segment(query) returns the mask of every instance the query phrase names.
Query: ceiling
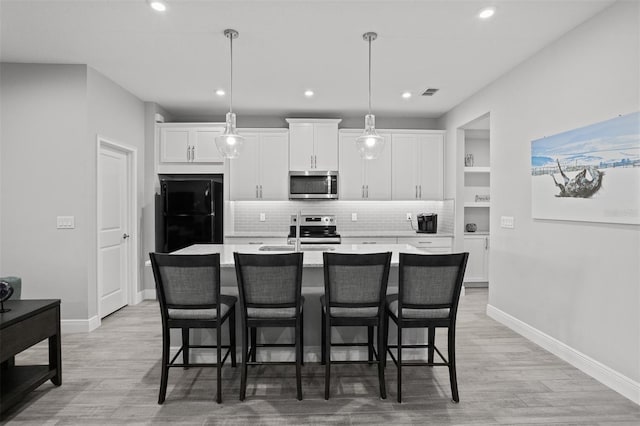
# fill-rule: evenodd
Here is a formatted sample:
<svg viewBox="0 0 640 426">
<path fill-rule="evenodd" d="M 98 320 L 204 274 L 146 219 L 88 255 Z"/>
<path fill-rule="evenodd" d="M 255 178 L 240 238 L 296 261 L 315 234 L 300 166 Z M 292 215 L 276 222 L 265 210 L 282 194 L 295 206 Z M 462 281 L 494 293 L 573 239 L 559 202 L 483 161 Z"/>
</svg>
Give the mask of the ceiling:
<svg viewBox="0 0 640 426">
<path fill-rule="evenodd" d="M 144 101 L 156 102 L 175 117 L 202 116 L 221 117 L 228 108 L 229 98 L 215 95 L 217 89 L 229 89 L 229 41 L 222 35 L 225 28 L 235 28 L 241 35 L 234 43 L 234 110 L 239 114 L 292 116 L 336 116 L 364 114 L 367 108 L 367 84 L 368 48 L 361 35 L 373 30 L 380 35 L 372 44 L 372 109 L 377 116 L 437 118 L 553 41 L 610 5 L 614 0 L 365 1 L 361 0 L 324 1 L 310 0 L 269 1 L 265 0 L 207 1 L 167 0 L 168 10 L 163 13 L 154 12 L 144 0 L 89 0 L 61 1 L 1 0 L 0 5 L 0 59 L 5 62 L 88 64 Z M 487 5 L 496 6 L 494 18 L 482 21 L 477 18 L 478 12 Z M 428 86 L 440 89 L 433 98 L 418 96 Z M 315 91 L 313 98 L 306 98 L 303 93 L 307 88 Z M 414 93 L 410 100 L 400 97 L 405 90 Z"/>
</svg>

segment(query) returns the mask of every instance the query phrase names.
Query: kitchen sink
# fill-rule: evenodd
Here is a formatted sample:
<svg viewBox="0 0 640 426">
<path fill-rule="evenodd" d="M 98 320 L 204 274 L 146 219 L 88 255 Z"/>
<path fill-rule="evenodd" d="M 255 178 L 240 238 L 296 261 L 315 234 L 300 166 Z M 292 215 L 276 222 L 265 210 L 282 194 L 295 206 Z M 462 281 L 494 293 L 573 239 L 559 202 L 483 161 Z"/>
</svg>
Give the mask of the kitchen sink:
<svg viewBox="0 0 640 426">
<path fill-rule="evenodd" d="M 295 245 L 263 245 L 258 248 L 259 251 L 295 251 Z M 317 245 L 301 245 L 301 251 L 330 251 L 335 250 L 335 246 L 323 245 Z"/>
<path fill-rule="evenodd" d="M 295 250 L 295 246 L 291 245 L 261 245 L 258 250 L 261 251 L 293 251 Z"/>
</svg>

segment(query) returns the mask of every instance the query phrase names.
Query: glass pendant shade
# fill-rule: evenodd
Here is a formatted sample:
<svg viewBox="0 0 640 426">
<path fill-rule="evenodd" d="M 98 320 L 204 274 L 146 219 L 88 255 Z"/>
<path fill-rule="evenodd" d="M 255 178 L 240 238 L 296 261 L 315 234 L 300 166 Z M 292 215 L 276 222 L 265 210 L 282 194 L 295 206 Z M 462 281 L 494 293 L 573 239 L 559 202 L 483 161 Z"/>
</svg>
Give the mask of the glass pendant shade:
<svg viewBox="0 0 640 426">
<path fill-rule="evenodd" d="M 360 154 L 361 158 L 368 160 L 377 159 L 383 149 L 385 141 L 383 137 L 378 134 L 375 129 L 375 117 L 372 113 L 365 116 L 365 129 L 362 135 L 356 138 L 356 148 Z"/>
<path fill-rule="evenodd" d="M 226 115 L 226 123 L 224 132 L 215 138 L 215 142 L 218 150 L 225 158 L 233 159 L 238 157 L 242 149 L 244 140 L 245 138 L 237 133 L 236 124 L 236 117 L 235 113 L 229 112 Z"/>
</svg>

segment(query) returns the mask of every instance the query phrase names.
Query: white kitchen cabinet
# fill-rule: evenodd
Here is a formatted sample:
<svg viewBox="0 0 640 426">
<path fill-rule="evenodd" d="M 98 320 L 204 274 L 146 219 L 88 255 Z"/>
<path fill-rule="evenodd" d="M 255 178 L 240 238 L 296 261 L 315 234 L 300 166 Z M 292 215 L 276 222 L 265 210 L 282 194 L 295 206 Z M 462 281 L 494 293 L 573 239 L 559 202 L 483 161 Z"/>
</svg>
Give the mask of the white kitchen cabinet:
<svg viewBox="0 0 640 426">
<path fill-rule="evenodd" d="M 464 281 L 467 282 L 488 282 L 489 240 L 489 235 L 464 235 L 464 250 L 469 252 L 469 256 L 466 269 Z"/>
<path fill-rule="evenodd" d="M 349 130 L 340 132 L 339 141 L 339 171 L 340 199 L 347 200 L 391 200 L 391 138 L 389 134 L 381 134 L 385 139 L 385 144 L 382 152 L 376 160 L 363 160 L 356 149 L 355 140 L 363 132 Z"/>
<path fill-rule="evenodd" d="M 289 118 L 285 120 L 289 123 L 289 170 L 294 171 L 319 170 L 338 170 L 338 123 L 342 120 L 338 119 L 293 119 Z"/>
<path fill-rule="evenodd" d="M 341 243 L 345 244 L 367 245 L 372 244 L 397 244 L 397 237 L 341 237 Z"/>
<path fill-rule="evenodd" d="M 287 180 L 288 176 L 288 133 L 286 129 L 269 130 L 265 129 L 255 130 L 239 129 L 239 133 L 246 137 L 241 155 L 237 158 L 230 160 L 230 200 L 288 200 Z"/>
<path fill-rule="evenodd" d="M 224 159 L 217 149 L 214 138 L 224 131 L 224 126 L 199 127 L 184 125 L 178 126 L 170 125 L 160 125 L 160 140 L 159 159 L 160 163 L 223 163 Z"/>
<path fill-rule="evenodd" d="M 442 132 L 429 131 L 415 132 L 405 131 L 392 133 L 392 200 L 412 200 L 416 199 L 429 200 L 442 200 L 444 191 L 444 140 Z"/>
<path fill-rule="evenodd" d="M 414 237 L 398 237 L 397 240 L 398 244 L 408 244 L 430 253 L 451 253 L 452 249 L 453 241 L 452 237 L 434 237 L 416 236 Z"/>
</svg>

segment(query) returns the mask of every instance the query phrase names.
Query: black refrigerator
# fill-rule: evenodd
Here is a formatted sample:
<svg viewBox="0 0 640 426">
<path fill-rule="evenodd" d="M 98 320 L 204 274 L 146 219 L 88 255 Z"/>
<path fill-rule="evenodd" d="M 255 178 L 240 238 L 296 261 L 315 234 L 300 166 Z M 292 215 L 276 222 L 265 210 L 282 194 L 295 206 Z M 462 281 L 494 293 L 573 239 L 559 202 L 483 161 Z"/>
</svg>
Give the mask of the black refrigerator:
<svg viewBox="0 0 640 426">
<path fill-rule="evenodd" d="M 223 240 L 223 174 L 214 175 L 159 175 L 161 193 L 156 195 L 156 251 L 167 253 L 198 243 L 222 244 Z"/>
</svg>

